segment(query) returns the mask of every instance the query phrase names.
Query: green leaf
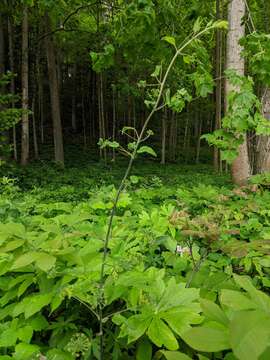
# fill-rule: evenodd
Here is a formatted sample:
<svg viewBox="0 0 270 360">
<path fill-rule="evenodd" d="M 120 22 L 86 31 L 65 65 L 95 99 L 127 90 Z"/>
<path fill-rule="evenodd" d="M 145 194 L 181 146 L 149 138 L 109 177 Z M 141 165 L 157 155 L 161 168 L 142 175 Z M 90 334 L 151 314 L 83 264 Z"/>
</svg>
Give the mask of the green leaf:
<svg viewBox="0 0 270 360">
<path fill-rule="evenodd" d="M 161 68 L 161 65 L 157 65 L 154 72 L 151 74 L 151 77 L 159 77 L 161 70 L 162 66 Z"/>
<path fill-rule="evenodd" d="M 44 307 L 48 305 L 51 301 L 52 297 L 52 293 L 47 293 L 49 294 L 42 294 L 34 295 L 24 298 L 20 303 L 16 305 L 13 312 L 13 316 L 18 316 L 19 314 L 24 313 L 26 319 L 30 317 L 41 310 Z"/>
<path fill-rule="evenodd" d="M 17 270 L 17 269 L 25 267 L 33 263 L 36 259 L 37 252 L 29 252 L 22 255 L 21 255 L 16 259 L 11 268 L 11 270 Z"/>
<path fill-rule="evenodd" d="M 151 360 L 152 358 L 152 346 L 148 339 L 145 338 L 138 342 L 138 344 L 136 354 L 136 360 Z"/>
<path fill-rule="evenodd" d="M 4 347 L 5 348 L 10 347 L 15 345 L 17 340 L 17 334 L 15 330 L 13 329 L 6 329 L 8 330 L 4 330 L 0 335 L 0 347 Z"/>
<path fill-rule="evenodd" d="M 195 327 L 183 334 L 182 337 L 187 344 L 194 349 L 198 351 L 209 352 L 216 352 L 224 350 L 230 349 L 231 347 L 229 340 L 229 334 L 227 329 L 222 326 L 211 327 L 204 325 L 200 327 Z M 219 325 L 218 323 L 215 324 Z"/>
<path fill-rule="evenodd" d="M 175 351 L 166 351 L 162 350 L 157 353 L 162 355 L 168 360 L 191 360 L 191 358 L 185 354 Z"/>
<path fill-rule="evenodd" d="M 17 240 L 9 241 L 6 245 L 1 248 L 0 247 L 0 252 L 2 252 L 3 253 L 12 251 L 22 246 L 25 242 L 25 240 L 21 240 L 19 239 Z"/>
<path fill-rule="evenodd" d="M 28 319 L 27 323 L 31 326 L 34 331 L 40 331 L 46 329 L 49 325 L 45 317 L 40 314 L 37 314 L 37 315 Z"/>
<path fill-rule="evenodd" d="M 199 32 L 201 28 L 202 21 L 201 17 L 198 17 L 194 24 L 193 29 L 193 31 L 195 34 Z"/>
<path fill-rule="evenodd" d="M 245 310 L 254 309 L 256 308 L 256 304 L 249 299 L 245 294 L 238 291 L 223 289 L 220 296 L 220 301 L 222 305 L 226 305 L 234 310 Z"/>
<path fill-rule="evenodd" d="M 220 323 L 226 326 L 229 324 L 229 321 L 226 315 L 218 305 L 211 301 L 205 299 L 201 299 L 201 307 L 205 316 L 210 320 L 212 320 Z"/>
<path fill-rule="evenodd" d="M 161 39 L 167 42 L 175 47 L 176 47 L 176 42 L 174 37 L 168 36 L 166 36 Z"/>
<path fill-rule="evenodd" d="M 33 333 L 33 328 L 29 325 L 28 325 L 21 328 L 17 331 L 17 335 L 20 340 L 25 343 L 29 343 L 31 340 Z"/>
<path fill-rule="evenodd" d="M 74 357 L 69 353 L 63 351 L 59 349 L 50 349 L 46 354 L 46 359 L 49 360 L 74 360 Z"/>
<path fill-rule="evenodd" d="M 159 347 L 161 347 L 164 345 L 167 349 L 172 350 L 177 350 L 179 346 L 177 341 L 174 335 L 170 329 L 162 320 L 157 317 L 156 317 L 152 320 L 151 324 L 148 329 L 147 334 L 150 339 L 153 343 Z"/>
<path fill-rule="evenodd" d="M 39 352 L 39 347 L 36 345 L 32 345 L 23 343 L 19 343 L 15 348 L 15 353 L 13 357 L 16 360 L 22 360 L 31 359 L 31 357 Z"/>
<path fill-rule="evenodd" d="M 231 322 L 230 327 L 230 342 L 234 353 L 239 360 L 253 360 L 258 359 L 261 354 L 270 346 L 270 318 L 260 311 L 243 311 L 236 314 Z"/>
<path fill-rule="evenodd" d="M 49 254 L 45 253 L 38 253 L 35 259 L 37 267 L 38 267 L 42 270 L 46 272 L 50 270 L 54 267 L 56 260 L 57 259 L 53 256 Z"/>
<path fill-rule="evenodd" d="M 147 314 L 138 314 L 140 315 L 136 315 L 132 316 L 126 320 L 124 317 L 114 317 L 114 322 L 119 321 L 124 321 L 121 327 L 121 331 L 119 337 L 123 337 L 128 336 L 128 341 L 129 343 L 135 341 L 145 334 L 146 331 L 151 322 L 151 315 Z"/>
<path fill-rule="evenodd" d="M 174 308 L 165 312 L 160 314 L 160 315 L 168 324 L 172 330 L 180 336 L 191 328 L 191 324 L 199 324 L 201 323 L 203 319 L 199 314 L 195 313 L 193 309 L 189 309 L 184 307 L 179 307 L 181 308 Z"/>
<path fill-rule="evenodd" d="M 213 26 L 216 28 L 220 29 L 224 29 L 227 30 L 228 28 L 228 21 L 224 20 L 219 20 L 215 22 L 214 22 Z"/>
<path fill-rule="evenodd" d="M 155 157 L 157 157 L 157 156 L 156 152 L 150 147 L 148 146 L 143 146 L 139 148 L 137 152 L 138 154 L 147 153 Z"/>
<path fill-rule="evenodd" d="M 131 177 L 130 175 L 130 180 L 132 184 L 137 184 L 139 182 L 140 178 L 137 176 L 132 175 Z"/>
</svg>

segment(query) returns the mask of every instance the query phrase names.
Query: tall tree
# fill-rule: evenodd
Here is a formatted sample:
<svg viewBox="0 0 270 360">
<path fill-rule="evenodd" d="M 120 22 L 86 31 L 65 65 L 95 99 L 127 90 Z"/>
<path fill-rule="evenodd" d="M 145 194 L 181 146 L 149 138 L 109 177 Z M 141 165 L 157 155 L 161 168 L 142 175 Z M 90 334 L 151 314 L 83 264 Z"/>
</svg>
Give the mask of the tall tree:
<svg viewBox="0 0 270 360">
<path fill-rule="evenodd" d="M 29 54 L 29 50 L 28 31 L 29 33 L 28 24 L 28 7 L 25 5 L 23 9 L 22 34 L 22 65 L 21 69 L 22 93 L 22 107 L 23 111 L 22 118 L 22 122 L 21 145 L 21 165 L 27 165 L 29 158 L 29 117 L 28 106 L 29 98 L 28 100 L 29 92 L 29 86 L 28 82 L 29 78 L 29 66 L 28 62 Z"/>
<path fill-rule="evenodd" d="M 270 137 L 261 135 L 256 137 L 256 156 L 255 163 L 256 161 L 255 168 L 256 172 L 259 173 L 270 172 Z M 262 97 L 263 113 L 264 117 L 270 121 L 270 88 L 268 83 L 264 88 Z M 263 3 L 263 25 L 265 33 L 269 35 L 270 27 L 270 5 L 268 0 Z"/>
<path fill-rule="evenodd" d="M 11 16 L 9 16 L 8 19 L 8 24 L 9 54 L 9 62 L 10 70 L 14 75 L 15 71 L 14 48 L 14 42 L 13 37 L 14 39 L 13 32 L 13 25 L 11 20 Z M 17 148 L 16 131 L 16 127 L 14 124 L 13 129 L 13 150 L 14 158 L 17 162 L 18 157 L 17 154 Z M 13 96 L 15 96 L 15 80 L 13 76 L 12 77 L 10 83 L 10 91 Z M 13 97 L 12 104 L 12 108 L 15 108 L 15 101 Z"/>
<path fill-rule="evenodd" d="M 58 81 L 56 61 L 55 50 L 53 40 L 51 34 L 51 25 L 50 18 L 48 12 L 45 15 L 45 30 L 46 28 L 45 45 L 47 58 L 48 72 L 50 87 L 51 112 L 53 123 L 54 150 L 55 154 L 55 161 L 63 165 L 64 167 L 64 158 L 63 139 L 61 118 L 59 86 Z"/>
<path fill-rule="evenodd" d="M 216 108 L 215 119 L 215 131 L 221 127 L 222 107 L 222 77 L 221 79 L 222 71 L 222 66 L 223 40 L 222 33 L 221 29 L 217 29 L 216 32 L 216 65 L 215 63 L 216 69 L 216 88 L 215 99 L 216 103 L 215 110 Z M 216 171 L 220 171 L 220 157 L 219 150 L 216 146 L 214 149 L 214 167 Z M 216 0 L 216 19 L 219 20 L 222 18 L 222 14 L 223 0 Z"/>
<path fill-rule="evenodd" d="M 231 0 L 228 7 L 228 16 L 229 28 L 227 42 L 227 69 L 233 69 L 240 75 L 244 75 L 245 67 L 245 61 L 241 54 L 242 48 L 239 42 L 241 38 L 245 36 L 245 26 L 243 22 L 243 19 L 245 15 L 245 0 Z M 234 161 L 232 165 L 232 177 L 235 184 L 242 185 L 246 183 L 250 175 L 250 166 L 249 162 L 247 140 L 246 135 L 243 142 L 240 146 L 238 150 L 238 156 Z M 227 81 L 226 80 L 226 98 L 228 98 L 228 94 L 233 90 L 238 90 Z"/>
</svg>

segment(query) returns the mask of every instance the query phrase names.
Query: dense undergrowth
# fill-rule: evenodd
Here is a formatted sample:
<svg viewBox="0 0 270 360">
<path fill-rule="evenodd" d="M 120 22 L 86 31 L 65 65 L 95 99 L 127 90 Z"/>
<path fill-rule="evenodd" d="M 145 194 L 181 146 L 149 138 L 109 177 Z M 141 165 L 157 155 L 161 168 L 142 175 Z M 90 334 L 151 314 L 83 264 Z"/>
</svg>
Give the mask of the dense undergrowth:
<svg viewBox="0 0 270 360">
<path fill-rule="evenodd" d="M 228 177 L 214 174 L 208 166 L 188 166 L 168 165 L 164 168 L 157 163 L 140 162 L 136 165 L 118 204 L 106 266 L 104 335 L 105 339 L 105 359 L 129 359 L 146 360 L 155 359 L 181 360 L 191 359 L 262 360 L 270 358 L 270 299 L 268 295 L 270 286 L 270 197 L 266 180 L 263 186 L 251 185 L 245 188 L 233 188 Z M 125 163 L 105 165 L 85 162 L 84 166 L 68 166 L 65 171 L 44 161 L 23 169 L 10 167 L 2 170 L 0 211 L 0 359 L 99 359 L 99 320 L 97 310 L 99 280 L 103 245 L 109 213 L 119 180 L 125 168 Z"/>
</svg>

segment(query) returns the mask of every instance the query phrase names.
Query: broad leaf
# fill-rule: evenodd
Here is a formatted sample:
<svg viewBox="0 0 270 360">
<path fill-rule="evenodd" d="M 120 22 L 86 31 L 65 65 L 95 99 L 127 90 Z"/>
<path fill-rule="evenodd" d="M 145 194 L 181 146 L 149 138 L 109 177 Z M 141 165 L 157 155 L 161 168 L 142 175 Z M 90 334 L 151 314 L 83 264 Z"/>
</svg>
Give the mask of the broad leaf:
<svg viewBox="0 0 270 360">
<path fill-rule="evenodd" d="M 202 325 L 204 326 L 195 327 L 183 334 L 182 337 L 187 344 L 194 349 L 198 351 L 209 352 L 216 352 L 232 348 L 229 341 L 229 334 L 227 328 L 220 326 L 215 327 L 217 328 L 206 326 L 208 325 Z"/>
<path fill-rule="evenodd" d="M 185 354 L 175 351 L 166 351 L 162 350 L 158 352 L 158 355 L 163 355 L 166 359 L 167 360 L 191 360 L 191 358 Z"/>
<path fill-rule="evenodd" d="M 162 320 L 157 317 L 155 317 L 152 321 L 147 333 L 148 336 L 153 343 L 159 347 L 161 347 L 164 345 L 167 349 L 172 350 L 177 350 L 179 346 L 177 341 L 174 335 L 170 329 Z"/>
<path fill-rule="evenodd" d="M 156 153 L 151 147 L 147 146 L 143 146 L 139 148 L 137 152 L 139 154 L 143 153 L 147 153 L 155 157 L 157 157 L 157 154 Z"/>
<path fill-rule="evenodd" d="M 270 346 L 270 318 L 262 312 L 258 310 L 259 311 L 246 311 L 240 312 L 236 314 L 231 322 L 230 327 L 230 342 L 234 353 L 239 360 L 253 360 L 258 359 L 261 354 Z"/>
<path fill-rule="evenodd" d="M 168 36 L 166 36 L 161 39 L 167 42 L 175 47 L 176 47 L 176 42 L 174 37 Z"/>
</svg>

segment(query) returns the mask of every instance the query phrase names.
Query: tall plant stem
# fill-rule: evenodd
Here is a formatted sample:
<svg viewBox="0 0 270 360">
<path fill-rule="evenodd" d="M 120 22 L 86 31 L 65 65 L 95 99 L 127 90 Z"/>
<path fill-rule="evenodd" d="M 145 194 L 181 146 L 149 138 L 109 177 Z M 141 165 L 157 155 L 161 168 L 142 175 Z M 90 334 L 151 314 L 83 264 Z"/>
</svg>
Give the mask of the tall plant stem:
<svg viewBox="0 0 270 360">
<path fill-rule="evenodd" d="M 121 194 L 125 187 L 126 181 L 129 175 L 135 159 L 137 154 L 138 149 L 140 145 L 143 140 L 146 130 L 153 116 L 160 108 L 159 106 L 168 77 L 178 57 L 186 47 L 190 45 L 193 41 L 212 29 L 216 26 L 212 24 L 196 34 L 192 37 L 183 45 L 178 49 L 176 51 L 173 57 L 170 62 L 161 82 L 159 88 L 159 92 L 155 103 L 150 113 L 146 119 L 144 123 L 140 132 L 129 161 L 127 168 L 119 186 L 116 194 L 111 212 L 109 219 L 108 226 L 105 239 L 102 262 L 100 274 L 100 281 L 98 305 L 99 324 L 100 346 L 100 360 L 104 360 L 104 344 L 103 321 L 103 313 L 104 305 L 103 307 L 104 297 L 104 288 L 105 268 L 108 252 L 109 243 L 111 238 L 112 228 L 113 222 L 116 212 L 118 202 Z"/>
</svg>

